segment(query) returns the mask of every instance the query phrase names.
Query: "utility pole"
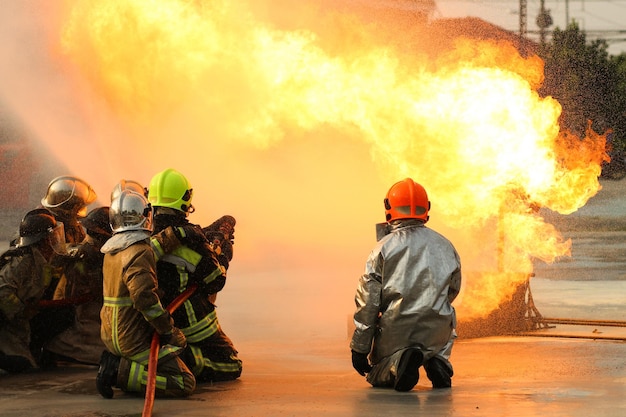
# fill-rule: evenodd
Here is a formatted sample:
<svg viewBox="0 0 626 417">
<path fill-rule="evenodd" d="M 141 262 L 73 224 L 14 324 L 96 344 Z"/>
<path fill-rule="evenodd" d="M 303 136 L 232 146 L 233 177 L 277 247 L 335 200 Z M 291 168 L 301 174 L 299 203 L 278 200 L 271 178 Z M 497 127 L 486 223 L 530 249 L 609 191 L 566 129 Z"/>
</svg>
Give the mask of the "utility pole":
<svg viewBox="0 0 626 417">
<path fill-rule="evenodd" d="M 527 0 L 520 0 L 519 7 L 519 49 L 521 54 L 525 56 L 524 44 L 525 38 L 527 34 Z"/>
<path fill-rule="evenodd" d="M 546 29 L 551 26 L 553 22 L 550 13 L 550 11 L 545 9 L 545 0 L 540 0 L 540 10 L 536 20 L 537 25 L 540 30 L 540 44 L 543 49 L 546 43 Z"/>
</svg>

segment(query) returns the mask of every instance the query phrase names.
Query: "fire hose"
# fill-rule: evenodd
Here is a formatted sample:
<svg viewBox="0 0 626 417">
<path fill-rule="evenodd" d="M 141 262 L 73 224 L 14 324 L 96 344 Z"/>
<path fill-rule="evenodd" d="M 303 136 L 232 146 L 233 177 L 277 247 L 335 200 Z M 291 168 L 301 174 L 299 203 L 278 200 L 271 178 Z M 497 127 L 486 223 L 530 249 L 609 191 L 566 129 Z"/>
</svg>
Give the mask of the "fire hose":
<svg viewBox="0 0 626 417">
<path fill-rule="evenodd" d="M 41 300 L 37 302 L 36 307 L 40 309 L 55 308 L 59 308 L 63 307 L 79 305 L 92 301 L 96 300 L 96 297 L 89 295 L 86 296 L 78 297 L 62 299 L 48 300 Z"/>
<path fill-rule="evenodd" d="M 148 373 L 147 377 L 145 399 L 142 417 L 148 417 L 152 416 L 152 411 L 154 403 L 156 384 L 158 357 L 160 346 L 159 339 L 159 335 L 156 331 L 152 338 L 148 363 Z M 185 302 L 193 293 L 198 286 L 194 284 L 188 287 L 185 291 L 181 293 L 167 306 L 166 310 L 171 314 Z"/>
</svg>

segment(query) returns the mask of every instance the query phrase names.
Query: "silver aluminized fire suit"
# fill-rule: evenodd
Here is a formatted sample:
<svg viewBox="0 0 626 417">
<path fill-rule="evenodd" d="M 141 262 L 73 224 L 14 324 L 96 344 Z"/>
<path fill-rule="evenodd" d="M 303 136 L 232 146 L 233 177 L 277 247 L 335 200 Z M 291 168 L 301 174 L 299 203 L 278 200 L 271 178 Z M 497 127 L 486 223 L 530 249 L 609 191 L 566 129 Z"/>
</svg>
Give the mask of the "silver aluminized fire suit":
<svg viewBox="0 0 626 417">
<path fill-rule="evenodd" d="M 374 386 L 383 386 L 388 384 L 396 370 L 401 354 L 409 347 L 418 348 L 423 352 L 425 362 L 436 356 L 452 369 L 449 358 L 456 334 L 455 330 L 456 322 L 455 312 L 452 302 L 460 292 L 461 278 L 460 258 L 453 245 L 443 236 L 425 226 L 420 220 L 406 219 L 392 222 L 390 233 L 381 239 L 368 257 L 364 273 L 360 279 L 355 297 L 356 309 L 354 316 L 355 330 L 349 347 L 356 352 L 369 353 L 373 369 L 367 376 L 367 381 Z"/>
</svg>

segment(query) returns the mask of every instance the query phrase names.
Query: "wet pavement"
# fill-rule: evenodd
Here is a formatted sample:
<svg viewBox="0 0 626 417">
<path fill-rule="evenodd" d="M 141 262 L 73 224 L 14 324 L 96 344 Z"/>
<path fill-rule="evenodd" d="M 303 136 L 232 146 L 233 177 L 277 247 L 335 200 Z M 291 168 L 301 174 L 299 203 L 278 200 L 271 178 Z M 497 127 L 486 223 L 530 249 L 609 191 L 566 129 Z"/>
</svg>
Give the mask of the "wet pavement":
<svg viewBox="0 0 626 417">
<path fill-rule="evenodd" d="M 244 366 L 244 374 L 239 381 L 203 385 L 188 399 L 156 399 L 152 416 L 395 416 L 408 415 L 449 416 L 626 416 L 626 344 L 622 342 L 548 337 L 492 337 L 458 341 L 453 354 L 455 373 L 452 389 L 433 390 L 422 372 L 418 386 L 411 392 L 399 393 L 392 390 L 371 388 L 351 367 L 346 342 L 320 341 L 313 343 L 277 346 L 252 342 L 240 344 Z M 69 417 L 141 416 L 144 399 L 117 392 L 112 400 L 100 398 L 94 387 L 95 368 L 74 366 L 37 374 L 0 376 L 0 414 L 4 417 L 22 416 Z"/>
<path fill-rule="evenodd" d="M 260 288 L 278 288 L 285 276 L 257 276 L 232 282 L 220 300 L 220 321 L 238 349 L 244 364 L 243 375 L 238 381 L 201 385 L 190 398 L 173 400 L 156 399 L 152 416 L 360 416 L 402 416 L 406 415 L 451 416 L 625 416 L 626 410 L 626 327 L 604 326 L 593 322 L 611 320 L 626 321 L 625 237 L 623 214 L 626 210 L 626 182 L 609 183 L 576 218 L 577 224 L 593 223 L 595 231 L 570 226 L 564 233 L 573 240 L 571 259 L 564 259 L 552 265 L 539 265 L 531 282 L 534 303 L 544 317 L 586 319 L 589 325 L 569 325 L 557 324 L 522 335 L 457 340 L 451 358 L 455 371 L 452 389 L 433 390 L 422 369 L 418 387 L 407 393 L 372 388 L 352 369 L 348 345 L 349 324 L 341 318 L 349 316 L 351 299 L 338 311 L 324 308 L 346 298 L 343 294 L 321 300 L 316 321 L 304 316 L 311 309 L 298 309 L 299 295 L 310 292 L 312 288 L 289 289 L 289 299 L 259 297 Z M 144 399 L 117 392 L 112 400 L 102 399 L 95 390 L 96 367 L 63 364 L 58 369 L 21 375 L 0 375 L 0 416 L 6 416 L 74 417 L 141 416 Z M 300 271 L 298 276 L 306 278 L 310 271 Z"/>
</svg>

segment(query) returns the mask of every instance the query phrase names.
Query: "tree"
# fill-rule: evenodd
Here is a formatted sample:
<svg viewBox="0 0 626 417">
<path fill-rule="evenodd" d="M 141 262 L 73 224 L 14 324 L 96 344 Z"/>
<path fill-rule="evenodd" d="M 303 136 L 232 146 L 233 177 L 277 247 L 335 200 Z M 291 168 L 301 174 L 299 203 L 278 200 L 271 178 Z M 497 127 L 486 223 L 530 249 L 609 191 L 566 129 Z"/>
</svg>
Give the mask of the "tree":
<svg viewBox="0 0 626 417">
<path fill-rule="evenodd" d="M 545 81 L 539 92 L 545 96 L 552 96 L 561 103 L 563 110 L 560 121 L 561 127 L 583 138 L 589 120 L 591 120 L 593 130 L 602 134 L 610 132 L 609 138 L 613 149 L 609 151 L 613 160 L 623 163 L 623 154 L 626 147 L 626 85 L 626 56 L 622 55 L 613 57 L 608 54 L 608 44 L 604 39 L 597 40 L 587 43 L 585 32 L 580 30 L 576 23 L 571 23 L 565 30 L 555 29 L 551 41 L 540 53 L 545 62 Z"/>
</svg>

